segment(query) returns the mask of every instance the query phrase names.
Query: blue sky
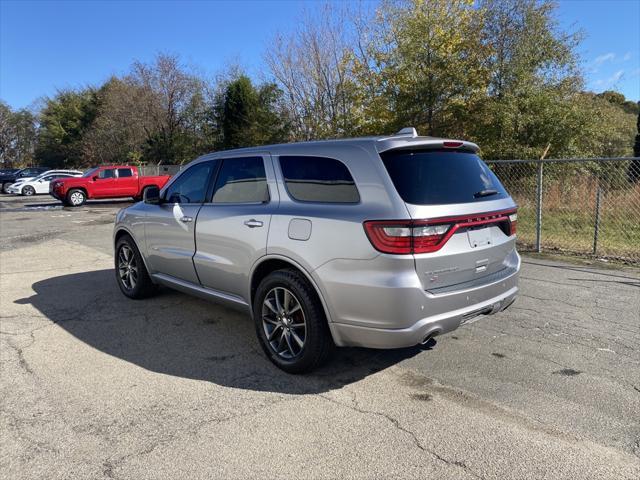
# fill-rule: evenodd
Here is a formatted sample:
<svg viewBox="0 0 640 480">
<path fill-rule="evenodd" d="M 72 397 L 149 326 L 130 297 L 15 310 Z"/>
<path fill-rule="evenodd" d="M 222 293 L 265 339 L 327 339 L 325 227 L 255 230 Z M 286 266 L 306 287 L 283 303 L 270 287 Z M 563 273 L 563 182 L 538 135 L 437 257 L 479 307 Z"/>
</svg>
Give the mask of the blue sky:
<svg viewBox="0 0 640 480">
<path fill-rule="evenodd" d="M 40 96 L 54 94 L 57 88 L 77 87 L 89 84 L 99 84 L 111 75 L 125 73 L 133 60 L 150 61 L 158 51 L 179 54 L 184 62 L 199 69 L 202 74 L 213 75 L 233 63 L 243 65 L 251 75 L 258 76 L 264 71 L 262 57 L 265 45 L 276 32 L 291 30 L 305 10 L 311 10 L 318 4 L 313 1 L 278 0 L 274 1 L 140 1 L 136 2 L 114 1 L 26 1 L 0 0 L 0 98 L 15 108 L 27 107 Z M 587 36 L 579 48 L 589 89 L 596 91 L 615 89 L 636 102 L 640 97 L 640 0 L 565 0 L 559 2 L 559 19 L 563 28 L 582 29 Z"/>
</svg>

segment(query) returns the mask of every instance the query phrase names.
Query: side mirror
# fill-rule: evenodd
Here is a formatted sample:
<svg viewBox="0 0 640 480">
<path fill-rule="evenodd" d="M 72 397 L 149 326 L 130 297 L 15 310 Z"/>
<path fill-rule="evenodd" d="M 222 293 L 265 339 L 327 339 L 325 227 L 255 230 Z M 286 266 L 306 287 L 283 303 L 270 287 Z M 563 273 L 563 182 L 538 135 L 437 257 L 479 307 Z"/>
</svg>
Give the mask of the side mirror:
<svg viewBox="0 0 640 480">
<path fill-rule="evenodd" d="M 100 178 L 97 176 L 93 176 L 92 180 L 95 181 L 96 181 Z"/>
<path fill-rule="evenodd" d="M 143 199 L 144 203 L 149 204 L 156 205 L 160 204 L 160 189 L 156 186 L 150 186 L 145 189 L 143 195 Z"/>
</svg>

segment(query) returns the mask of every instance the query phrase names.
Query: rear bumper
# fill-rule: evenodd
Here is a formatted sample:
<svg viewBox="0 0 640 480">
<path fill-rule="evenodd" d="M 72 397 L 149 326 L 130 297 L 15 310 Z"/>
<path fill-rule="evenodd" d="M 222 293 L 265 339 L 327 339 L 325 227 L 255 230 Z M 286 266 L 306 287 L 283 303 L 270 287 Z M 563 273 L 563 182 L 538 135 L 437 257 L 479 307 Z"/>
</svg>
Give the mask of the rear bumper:
<svg viewBox="0 0 640 480">
<path fill-rule="evenodd" d="M 341 346 L 355 346 L 384 349 L 401 348 L 414 346 L 422 342 L 429 337 L 453 331 L 463 325 L 471 323 L 487 315 L 491 315 L 507 309 L 514 301 L 518 292 L 517 286 L 510 289 L 502 294 L 476 305 L 445 314 L 438 315 L 421 319 L 410 327 L 402 329 L 382 329 L 343 324 L 332 324 L 332 332 L 337 344 Z"/>
<path fill-rule="evenodd" d="M 512 304 L 518 293 L 518 282 L 520 266 L 520 257 L 514 250 L 512 255 L 513 267 L 508 275 L 480 286 L 435 295 L 423 289 L 413 267 L 403 272 L 391 272 L 393 283 L 384 285 L 348 285 L 343 282 L 336 286 L 331 279 L 319 279 L 329 306 L 332 321 L 330 327 L 335 343 L 339 346 L 353 346 L 384 349 L 409 347 L 421 343 L 426 337 L 450 332 L 463 325 L 502 311 Z M 369 276 L 374 283 L 382 278 Z"/>
</svg>

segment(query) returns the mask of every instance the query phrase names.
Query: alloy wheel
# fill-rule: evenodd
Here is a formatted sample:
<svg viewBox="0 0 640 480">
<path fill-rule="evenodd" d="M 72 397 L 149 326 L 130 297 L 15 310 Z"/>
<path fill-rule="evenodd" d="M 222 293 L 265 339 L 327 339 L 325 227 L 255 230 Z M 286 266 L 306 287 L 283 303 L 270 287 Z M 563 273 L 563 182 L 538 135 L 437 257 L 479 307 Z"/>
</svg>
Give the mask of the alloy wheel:
<svg viewBox="0 0 640 480">
<path fill-rule="evenodd" d="M 127 245 L 122 245 L 118 255 L 118 269 L 120 280 L 127 290 L 131 290 L 135 288 L 138 280 L 138 268 L 135 256 L 131 248 Z"/>
<path fill-rule="evenodd" d="M 84 199 L 84 195 L 80 192 L 73 192 L 70 196 L 70 200 L 73 205 L 80 205 L 83 203 Z"/>
<path fill-rule="evenodd" d="M 262 324 L 267 341 L 274 352 L 283 359 L 290 360 L 300 355 L 305 345 L 307 331 L 305 314 L 299 301 L 291 291 L 283 287 L 275 287 L 269 291 L 265 297 L 262 307 Z"/>
</svg>

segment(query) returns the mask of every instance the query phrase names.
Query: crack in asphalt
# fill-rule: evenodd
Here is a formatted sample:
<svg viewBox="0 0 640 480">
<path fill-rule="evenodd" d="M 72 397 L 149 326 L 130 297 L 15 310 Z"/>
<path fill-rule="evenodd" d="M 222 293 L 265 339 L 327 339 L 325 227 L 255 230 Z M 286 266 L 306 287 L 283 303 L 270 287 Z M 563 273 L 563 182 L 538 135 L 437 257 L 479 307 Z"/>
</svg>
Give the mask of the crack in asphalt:
<svg viewBox="0 0 640 480">
<path fill-rule="evenodd" d="M 393 425 L 395 429 L 409 435 L 412 441 L 417 448 L 422 451 L 429 454 L 439 461 L 447 465 L 460 468 L 475 478 L 481 479 L 485 478 L 476 473 L 465 463 L 461 461 L 450 460 L 423 445 L 418 438 L 416 433 L 403 426 L 397 419 L 386 413 L 372 410 L 365 409 L 359 406 L 354 392 L 350 392 L 352 396 L 353 405 L 342 402 L 323 394 L 318 395 L 322 398 L 337 405 L 348 408 L 361 414 L 377 416 L 385 419 Z"/>
</svg>

